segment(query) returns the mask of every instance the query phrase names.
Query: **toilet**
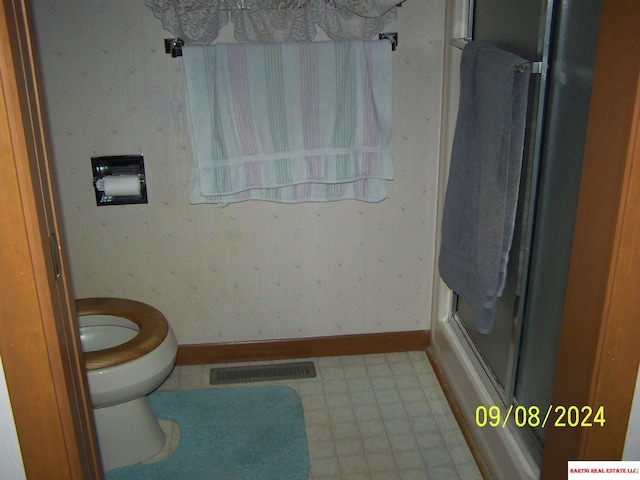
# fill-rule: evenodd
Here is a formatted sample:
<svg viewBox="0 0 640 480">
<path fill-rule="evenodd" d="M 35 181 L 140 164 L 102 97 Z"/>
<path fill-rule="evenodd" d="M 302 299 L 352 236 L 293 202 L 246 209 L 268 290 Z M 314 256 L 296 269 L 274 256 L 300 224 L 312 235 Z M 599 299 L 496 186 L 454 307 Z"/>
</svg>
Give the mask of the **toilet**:
<svg viewBox="0 0 640 480">
<path fill-rule="evenodd" d="M 116 468 L 141 462 L 157 454 L 165 446 L 165 435 L 149 406 L 146 396 L 158 387 L 168 376 L 174 367 L 178 347 L 176 339 L 164 315 L 152 306 L 132 300 L 116 298 L 86 298 L 75 300 L 81 339 L 102 462 L 105 472 Z"/>
</svg>

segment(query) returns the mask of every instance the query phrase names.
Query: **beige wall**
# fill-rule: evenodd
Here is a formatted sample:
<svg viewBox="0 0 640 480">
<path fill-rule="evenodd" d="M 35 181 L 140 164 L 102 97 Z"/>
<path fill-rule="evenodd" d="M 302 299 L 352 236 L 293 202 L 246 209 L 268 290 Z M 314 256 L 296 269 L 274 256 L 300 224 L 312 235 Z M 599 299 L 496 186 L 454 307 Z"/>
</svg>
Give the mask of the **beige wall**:
<svg viewBox="0 0 640 480">
<path fill-rule="evenodd" d="M 396 179 L 388 185 L 388 199 L 378 204 L 347 201 L 325 204 L 286 205 L 252 201 L 226 207 L 189 204 L 189 143 L 185 126 L 182 60 L 164 54 L 163 39 L 170 37 L 143 2 L 86 0 L 81 2 L 44 0 L 33 2 L 62 210 L 76 297 L 119 296 L 145 301 L 165 312 L 181 344 L 240 341 L 412 330 L 430 328 L 436 223 L 445 0 L 407 0 L 398 11 L 398 19 L 385 30 L 399 32 L 399 47 L 393 55 L 394 83 L 394 135 Z M 90 156 L 144 153 L 149 193 L 148 205 L 95 207 Z M 233 42 L 232 31 L 227 27 L 219 40 Z"/>
</svg>

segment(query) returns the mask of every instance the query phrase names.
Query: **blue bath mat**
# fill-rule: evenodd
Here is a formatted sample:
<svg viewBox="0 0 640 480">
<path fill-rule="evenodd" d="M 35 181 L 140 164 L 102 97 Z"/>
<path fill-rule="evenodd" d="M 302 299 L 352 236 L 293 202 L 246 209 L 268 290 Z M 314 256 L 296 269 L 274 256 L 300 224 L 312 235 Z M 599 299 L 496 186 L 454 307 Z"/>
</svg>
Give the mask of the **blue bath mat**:
<svg viewBox="0 0 640 480">
<path fill-rule="evenodd" d="M 180 440 L 175 452 L 162 461 L 149 464 L 138 464 L 113 470 L 105 474 L 107 480 L 307 480 L 309 471 L 309 462 L 303 410 L 299 394 L 289 387 L 271 386 L 267 387 L 247 387 L 185 391 L 158 391 L 149 395 L 149 403 L 157 418 L 172 420 L 179 424 Z"/>
</svg>

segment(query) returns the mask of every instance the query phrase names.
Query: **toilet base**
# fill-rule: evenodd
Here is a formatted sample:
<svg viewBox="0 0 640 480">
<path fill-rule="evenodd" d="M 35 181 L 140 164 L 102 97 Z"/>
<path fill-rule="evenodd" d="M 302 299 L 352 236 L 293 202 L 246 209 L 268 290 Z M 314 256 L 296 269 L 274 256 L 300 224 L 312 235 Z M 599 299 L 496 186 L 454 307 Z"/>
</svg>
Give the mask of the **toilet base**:
<svg viewBox="0 0 640 480">
<path fill-rule="evenodd" d="M 139 463 L 153 456 L 163 448 L 166 436 L 150 408 L 146 396 L 126 402 L 106 407 L 93 409 L 99 445 L 103 466 L 105 472 L 120 467 Z"/>
</svg>

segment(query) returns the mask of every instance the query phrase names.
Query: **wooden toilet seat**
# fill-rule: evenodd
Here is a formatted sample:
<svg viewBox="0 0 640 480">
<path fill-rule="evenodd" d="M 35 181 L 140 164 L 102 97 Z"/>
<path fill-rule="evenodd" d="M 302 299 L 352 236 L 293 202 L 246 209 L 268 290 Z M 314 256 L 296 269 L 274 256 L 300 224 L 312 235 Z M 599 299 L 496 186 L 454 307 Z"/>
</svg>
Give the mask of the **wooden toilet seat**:
<svg viewBox="0 0 640 480">
<path fill-rule="evenodd" d="M 165 317 L 160 311 L 149 305 L 136 301 L 127 299 L 98 297 L 92 298 L 76 299 L 77 316 L 92 315 L 112 315 L 125 318 L 139 326 L 139 333 L 132 339 L 120 345 L 108 349 L 84 353 L 85 362 L 87 370 L 93 370 L 112 366 L 136 359 L 148 353 L 159 346 L 165 339 L 169 330 L 169 326 Z"/>
</svg>

